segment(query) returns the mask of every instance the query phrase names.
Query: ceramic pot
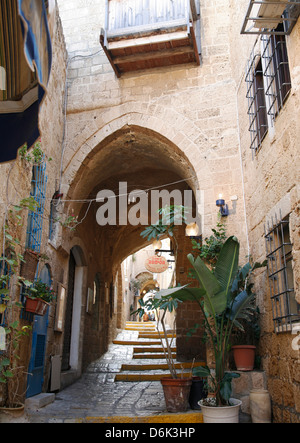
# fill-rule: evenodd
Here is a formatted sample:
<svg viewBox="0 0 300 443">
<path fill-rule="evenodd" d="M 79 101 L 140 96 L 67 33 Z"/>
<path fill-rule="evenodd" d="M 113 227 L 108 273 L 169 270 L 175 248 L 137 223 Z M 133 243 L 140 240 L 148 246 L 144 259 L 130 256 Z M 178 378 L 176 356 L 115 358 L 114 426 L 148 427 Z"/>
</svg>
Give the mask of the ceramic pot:
<svg viewBox="0 0 300 443">
<path fill-rule="evenodd" d="M 204 385 L 204 380 L 200 377 L 193 377 L 192 379 L 192 383 L 189 398 L 189 402 L 191 409 L 201 409 L 200 404 L 199 406 L 199 401 L 204 398 L 207 397 L 207 390 L 205 390 Z"/>
<path fill-rule="evenodd" d="M 161 383 L 163 387 L 164 395 L 166 403 L 166 407 L 168 412 L 183 412 L 187 410 L 189 405 L 188 401 L 192 382 L 192 379 L 180 379 L 166 378 L 162 378 Z"/>
<path fill-rule="evenodd" d="M 255 351 L 256 347 L 251 345 L 235 345 L 237 346 L 232 346 L 233 354 L 237 370 L 244 371 L 249 371 L 253 370 L 254 366 L 255 356 Z"/>
<path fill-rule="evenodd" d="M 231 398 L 230 401 L 231 406 L 209 406 L 203 405 L 203 400 L 200 400 L 199 404 L 201 407 L 201 411 L 203 415 L 203 419 L 204 423 L 239 423 L 239 412 L 242 401 L 240 400 Z"/>
<path fill-rule="evenodd" d="M 251 390 L 249 395 L 250 405 L 250 410 L 252 421 L 252 423 L 271 423 L 271 401 L 269 393 L 267 390 Z"/>
<path fill-rule="evenodd" d="M 21 417 L 24 413 L 25 404 L 16 404 L 15 407 L 0 407 L 0 413 L 3 413 L 12 417 Z"/>
</svg>

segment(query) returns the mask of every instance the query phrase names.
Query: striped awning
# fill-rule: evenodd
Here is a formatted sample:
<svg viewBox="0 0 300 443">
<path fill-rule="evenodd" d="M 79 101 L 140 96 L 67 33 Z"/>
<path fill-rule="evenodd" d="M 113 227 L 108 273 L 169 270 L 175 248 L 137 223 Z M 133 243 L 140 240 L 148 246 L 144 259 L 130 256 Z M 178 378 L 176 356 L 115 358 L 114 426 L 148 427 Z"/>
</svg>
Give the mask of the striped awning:
<svg viewBox="0 0 300 443">
<path fill-rule="evenodd" d="M 39 138 L 38 118 L 39 108 L 46 91 L 51 68 L 52 56 L 51 40 L 48 27 L 47 10 L 44 0 L 0 0 L 0 163 L 10 161 L 15 159 L 19 148 L 27 142 L 29 147 Z"/>
</svg>

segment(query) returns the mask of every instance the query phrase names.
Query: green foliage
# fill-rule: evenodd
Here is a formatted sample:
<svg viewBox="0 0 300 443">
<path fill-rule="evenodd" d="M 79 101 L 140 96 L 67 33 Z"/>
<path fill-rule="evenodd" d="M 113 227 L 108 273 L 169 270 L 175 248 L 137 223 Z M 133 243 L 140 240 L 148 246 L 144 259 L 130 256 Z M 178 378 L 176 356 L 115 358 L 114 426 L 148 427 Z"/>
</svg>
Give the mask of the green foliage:
<svg viewBox="0 0 300 443">
<path fill-rule="evenodd" d="M 38 298 L 44 300 L 44 301 L 49 303 L 53 300 L 55 299 L 55 294 L 53 290 L 46 284 L 44 283 L 39 279 L 32 284 L 29 283 L 31 282 L 24 282 L 25 286 L 27 286 L 26 294 L 29 298 L 33 299 L 37 299 Z"/>
<path fill-rule="evenodd" d="M 181 224 L 186 221 L 187 208 L 181 205 L 167 205 L 163 208 L 160 208 L 158 212 L 159 217 L 157 222 L 154 224 L 146 227 L 145 229 L 141 234 L 141 236 L 149 241 L 156 239 L 157 240 L 162 236 L 166 235 L 170 237 L 174 237 L 174 230 L 176 226 Z"/>
<path fill-rule="evenodd" d="M 225 225 L 224 225 L 223 221 L 218 221 L 216 229 L 212 229 L 213 234 L 209 237 L 205 238 L 204 243 L 202 244 L 193 238 L 192 241 L 193 249 L 197 250 L 201 259 L 203 259 L 206 264 L 210 264 L 213 268 L 216 262 L 223 245 L 227 238 Z"/>
<path fill-rule="evenodd" d="M 19 150 L 19 155 L 21 159 L 33 164 L 39 164 L 43 161 L 44 155 L 44 153 L 41 147 L 41 138 L 40 140 L 36 142 L 29 152 L 28 147 L 26 142 Z M 53 159 L 49 158 L 48 160 L 49 162 Z"/>
<path fill-rule="evenodd" d="M 234 328 L 241 329 L 240 319 L 247 318 L 251 311 L 251 301 L 253 300 L 252 285 L 248 283 L 248 279 L 254 270 L 266 264 L 252 264 L 248 263 L 239 270 L 238 264 L 239 260 L 239 241 L 234 237 L 229 237 L 222 246 L 213 271 L 199 256 L 195 259 L 192 254 L 187 255 L 200 286 L 199 288 L 190 288 L 186 286 L 159 291 L 152 300 L 148 302 L 147 309 L 153 307 L 167 310 L 176 309 L 179 302 L 188 300 L 197 302 L 203 314 L 206 330 L 213 348 L 215 360 L 215 371 L 211 372 L 207 366 L 193 369 L 194 375 L 208 377 L 208 382 L 216 396 L 217 405 L 228 405 L 231 394 L 231 381 L 240 375 L 225 370 L 230 345 L 229 341 Z"/>
</svg>

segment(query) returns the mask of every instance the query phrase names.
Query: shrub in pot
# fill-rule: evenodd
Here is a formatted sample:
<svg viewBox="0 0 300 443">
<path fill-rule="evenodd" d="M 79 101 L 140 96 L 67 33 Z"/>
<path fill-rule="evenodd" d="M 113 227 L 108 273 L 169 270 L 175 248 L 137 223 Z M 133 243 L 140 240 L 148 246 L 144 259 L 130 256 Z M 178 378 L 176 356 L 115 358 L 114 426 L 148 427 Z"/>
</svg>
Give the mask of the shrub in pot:
<svg viewBox="0 0 300 443">
<path fill-rule="evenodd" d="M 238 268 L 239 254 L 239 242 L 234 236 L 228 238 L 222 247 L 214 269 L 210 269 L 199 256 L 194 258 L 192 254 L 187 255 L 193 267 L 194 273 L 199 283 L 200 288 L 192 288 L 185 286 L 159 291 L 154 297 L 163 300 L 165 304 L 176 301 L 193 300 L 197 301 L 203 314 L 207 334 L 214 352 L 215 367 L 213 371 L 207 367 L 198 367 L 193 370 L 194 375 L 207 378 L 209 387 L 214 393 L 215 399 L 208 401 L 208 407 L 229 407 L 236 402 L 231 399 L 231 383 L 233 378 L 240 377 L 236 372 L 226 372 L 226 365 L 230 348 L 230 339 L 234 328 L 243 330 L 239 319 L 246 317 L 251 310 L 251 301 L 254 296 L 251 290 L 240 289 L 238 283 L 241 274 L 246 278 L 257 268 L 265 265 L 257 263 L 252 264 L 248 263 L 241 269 Z"/>
<path fill-rule="evenodd" d="M 38 280 L 32 284 L 30 282 L 24 282 L 25 284 L 27 283 L 26 298 L 26 303 L 25 307 L 26 311 L 31 312 L 37 315 L 45 315 L 46 312 L 50 303 L 55 297 L 54 291 L 46 284 L 41 281 L 42 280 Z"/>
<path fill-rule="evenodd" d="M 163 388 L 167 411 L 171 412 L 183 412 L 187 410 L 189 405 L 189 398 L 192 382 L 192 378 L 191 374 L 187 374 L 179 371 L 176 367 L 172 352 L 172 345 L 173 339 L 169 341 L 167 327 L 166 329 L 165 318 L 167 311 L 172 312 L 176 309 L 180 300 L 169 298 L 165 299 L 158 294 L 160 293 L 154 291 L 152 298 L 148 298 L 145 302 L 142 298 L 139 301 L 141 307 L 136 311 L 131 314 L 132 315 L 138 314 L 141 318 L 147 312 L 155 310 L 158 321 L 158 331 L 165 358 L 171 375 L 171 377 L 165 377 L 160 380 Z"/>
</svg>

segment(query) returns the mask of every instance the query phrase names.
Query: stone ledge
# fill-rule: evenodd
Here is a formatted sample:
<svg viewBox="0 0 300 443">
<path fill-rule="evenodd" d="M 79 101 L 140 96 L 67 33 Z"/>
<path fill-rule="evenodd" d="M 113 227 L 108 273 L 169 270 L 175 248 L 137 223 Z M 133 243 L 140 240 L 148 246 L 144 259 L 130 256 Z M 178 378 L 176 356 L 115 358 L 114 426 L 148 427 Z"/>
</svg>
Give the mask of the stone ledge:
<svg viewBox="0 0 300 443">
<path fill-rule="evenodd" d="M 253 371 L 233 371 L 240 374 L 240 377 L 232 380 L 232 397 L 240 399 L 242 402 L 241 411 L 246 414 L 250 414 L 250 404 L 249 399 L 250 391 L 254 389 L 267 389 L 267 379 L 266 375 L 264 371 L 255 370 Z"/>
<path fill-rule="evenodd" d="M 54 402 L 55 398 L 55 394 L 53 393 L 42 393 L 37 395 L 30 398 L 26 399 L 25 404 L 25 408 L 26 410 L 39 409 L 44 407 Z"/>
</svg>

